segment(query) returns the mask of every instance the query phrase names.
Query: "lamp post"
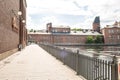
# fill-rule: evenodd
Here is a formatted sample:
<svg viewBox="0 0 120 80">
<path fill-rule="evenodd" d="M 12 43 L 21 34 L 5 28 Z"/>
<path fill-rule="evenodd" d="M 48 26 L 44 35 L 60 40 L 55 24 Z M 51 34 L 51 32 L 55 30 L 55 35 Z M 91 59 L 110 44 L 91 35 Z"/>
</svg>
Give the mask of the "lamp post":
<svg viewBox="0 0 120 80">
<path fill-rule="evenodd" d="M 20 49 L 24 48 L 26 44 L 26 41 L 27 39 L 26 40 L 27 32 L 25 25 L 26 27 L 26 20 L 25 22 L 26 18 L 26 9 L 27 5 L 26 4 L 26 0 L 19 0 L 19 11 L 21 11 L 21 13 L 19 12 L 21 15 L 19 17 L 20 21 L 19 19 L 19 41 Z"/>
<path fill-rule="evenodd" d="M 23 47 L 23 33 L 24 35 L 23 30 L 23 26 L 25 22 L 25 21 L 22 16 L 23 15 L 21 11 L 13 10 L 12 11 L 13 13 L 19 21 L 19 42 L 18 49 L 20 52 Z M 16 13 L 17 13 L 17 14 L 16 15 Z M 19 16 L 19 17 L 18 18 L 18 16 Z"/>
<path fill-rule="evenodd" d="M 14 7 L 15 10 L 12 9 L 12 13 L 14 14 L 13 21 L 13 29 L 14 27 L 17 32 L 18 34 L 19 32 L 19 41 L 18 48 L 19 52 L 23 47 L 25 47 L 26 42 L 24 42 L 28 39 L 26 39 L 27 31 L 25 26 L 26 24 L 26 20 L 25 22 L 26 18 L 26 9 L 27 5 L 26 4 L 26 0 L 19 0 L 19 10 L 18 10 L 15 8 Z M 17 25 L 15 21 L 16 17 L 18 19 L 19 27 L 15 26 Z M 14 25 L 14 23 L 15 23 L 15 24 Z"/>
<path fill-rule="evenodd" d="M 24 47 L 23 43 L 24 35 L 24 25 L 26 21 L 23 19 L 22 15 L 20 15 L 19 18 L 19 27 L 20 25 L 19 32 L 19 51 L 22 51 L 20 50 Z"/>
<path fill-rule="evenodd" d="M 23 26 L 25 22 L 25 21 L 22 16 L 23 16 L 22 12 L 19 10 L 20 11 L 16 10 L 13 10 L 12 8 L 12 13 L 14 14 L 15 18 L 17 18 L 19 22 L 19 28 L 17 28 L 18 31 L 16 32 L 19 32 L 19 41 L 18 50 L 20 51 L 22 49 L 23 45 L 22 46 L 23 42 Z M 16 26 L 14 24 L 16 24 L 14 17 L 13 18 L 13 24 L 16 29 Z"/>
</svg>

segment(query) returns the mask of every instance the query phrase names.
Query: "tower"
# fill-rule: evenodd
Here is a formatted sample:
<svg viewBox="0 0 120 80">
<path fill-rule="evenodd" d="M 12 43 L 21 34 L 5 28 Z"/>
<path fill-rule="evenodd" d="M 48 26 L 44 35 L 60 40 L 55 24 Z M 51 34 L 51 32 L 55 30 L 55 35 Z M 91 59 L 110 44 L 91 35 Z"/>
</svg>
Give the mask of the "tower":
<svg viewBox="0 0 120 80">
<path fill-rule="evenodd" d="M 46 28 L 47 26 L 47 32 L 52 32 L 52 23 L 47 23 Z"/>
<path fill-rule="evenodd" d="M 96 17 L 95 18 L 95 19 L 93 23 L 93 30 L 99 32 L 100 34 L 100 17 L 98 16 Z"/>
</svg>

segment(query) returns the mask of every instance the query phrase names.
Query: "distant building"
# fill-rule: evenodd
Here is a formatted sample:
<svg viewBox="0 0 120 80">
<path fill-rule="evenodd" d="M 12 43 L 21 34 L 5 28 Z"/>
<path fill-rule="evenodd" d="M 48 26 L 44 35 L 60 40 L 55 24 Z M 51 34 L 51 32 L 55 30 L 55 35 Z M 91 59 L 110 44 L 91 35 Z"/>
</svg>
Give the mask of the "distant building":
<svg viewBox="0 0 120 80">
<path fill-rule="evenodd" d="M 74 32 L 70 31 L 70 27 L 59 27 L 61 26 L 56 27 L 52 27 L 52 25 L 53 24 L 49 23 L 47 25 L 47 31 L 46 33 L 34 32 L 36 33 L 32 32 L 28 33 L 28 38 L 29 42 L 35 42 L 42 43 L 57 44 L 85 44 L 86 40 L 86 39 L 88 36 L 92 36 L 94 37 L 98 35 L 103 36 L 103 35 L 99 33 L 96 31 L 95 31 L 88 29 L 84 29 L 86 30 L 82 29 L 83 30 L 79 31 Z"/>
<path fill-rule="evenodd" d="M 93 36 L 94 37 L 98 35 L 103 36 L 103 35 L 97 32 L 92 33 L 94 32 L 88 32 L 90 31 L 83 33 L 85 32 L 81 31 L 80 32 L 65 34 L 67 33 L 45 33 L 35 32 L 37 33 L 32 32 L 28 33 L 28 38 L 29 42 L 35 42 L 42 43 L 57 44 L 85 44 L 87 36 L 88 37 L 89 36 Z"/>
<path fill-rule="evenodd" d="M 95 19 L 93 23 L 93 30 L 99 32 L 100 34 L 100 17 L 98 16 L 96 17 L 95 18 Z"/>
<path fill-rule="evenodd" d="M 27 31 L 25 25 L 26 27 L 26 9 L 27 5 L 26 4 L 26 0 L 3 0 L 1 1 L 0 2 L 0 60 L 8 56 L 17 51 L 18 51 L 18 50 L 21 46 L 22 48 L 25 47 L 26 43 L 26 41 Z M 19 15 L 18 13 L 19 11 Z"/>
<path fill-rule="evenodd" d="M 112 25 L 108 25 L 104 28 L 102 29 L 102 33 L 104 36 L 104 40 L 105 44 L 120 44 L 120 22 L 116 22 Z"/>
<path fill-rule="evenodd" d="M 48 23 L 46 26 L 47 28 L 47 32 L 54 33 L 70 33 L 70 27 L 68 26 L 52 26 L 52 23 Z"/>
</svg>

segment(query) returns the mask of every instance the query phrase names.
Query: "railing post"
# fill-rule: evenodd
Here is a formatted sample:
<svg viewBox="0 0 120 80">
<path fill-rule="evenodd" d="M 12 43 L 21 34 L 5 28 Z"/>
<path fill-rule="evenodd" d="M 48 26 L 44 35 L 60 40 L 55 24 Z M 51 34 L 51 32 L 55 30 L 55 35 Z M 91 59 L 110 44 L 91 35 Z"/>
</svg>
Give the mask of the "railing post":
<svg viewBox="0 0 120 80">
<path fill-rule="evenodd" d="M 78 76 L 79 74 L 79 50 L 77 50 L 76 57 L 76 70 Z"/>
<path fill-rule="evenodd" d="M 113 60 L 111 67 L 111 80 L 119 80 L 118 77 L 118 61 L 116 55 L 115 57 L 114 55 Z"/>
<path fill-rule="evenodd" d="M 63 62 L 64 66 L 65 64 L 65 54 L 66 56 L 65 48 L 63 48 L 62 54 Z"/>
</svg>

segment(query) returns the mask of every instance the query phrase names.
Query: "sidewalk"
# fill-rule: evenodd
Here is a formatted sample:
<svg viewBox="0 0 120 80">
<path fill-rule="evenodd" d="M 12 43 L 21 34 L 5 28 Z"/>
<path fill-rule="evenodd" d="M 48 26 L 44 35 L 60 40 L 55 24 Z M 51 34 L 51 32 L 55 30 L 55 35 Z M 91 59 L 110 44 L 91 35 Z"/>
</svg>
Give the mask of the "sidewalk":
<svg viewBox="0 0 120 80">
<path fill-rule="evenodd" d="M 81 78 L 83 77 L 81 77 L 76 75 L 76 74 L 73 70 L 68 67 L 52 56 L 45 51 L 37 45 L 29 45 L 31 46 L 27 46 L 25 49 L 20 52 L 18 52 L 4 60 L 0 61 L 0 80 L 85 80 Z"/>
</svg>

